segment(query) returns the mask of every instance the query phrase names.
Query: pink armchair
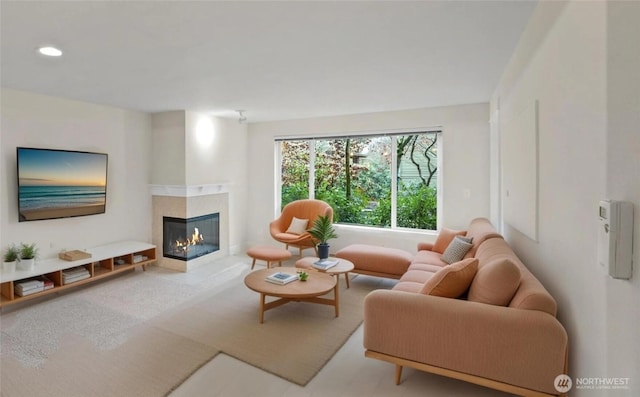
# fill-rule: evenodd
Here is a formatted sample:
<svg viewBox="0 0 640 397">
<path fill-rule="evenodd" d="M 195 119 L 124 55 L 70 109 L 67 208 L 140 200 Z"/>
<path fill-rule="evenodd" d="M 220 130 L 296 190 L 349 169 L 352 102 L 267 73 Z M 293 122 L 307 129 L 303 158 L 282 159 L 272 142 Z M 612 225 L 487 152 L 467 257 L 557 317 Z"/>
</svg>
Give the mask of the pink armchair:
<svg viewBox="0 0 640 397">
<path fill-rule="evenodd" d="M 318 216 L 328 216 L 333 220 L 333 210 L 329 204 L 320 200 L 304 199 L 291 202 L 284 207 L 279 218 L 276 219 L 270 223 L 270 233 L 273 238 L 278 241 L 285 244 L 287 249 L 291 246 L 299 248 L 300 257 L 303 249 L 313 248 L 317 254 L 316 243 L 312 237 L 306 230 L 300 234 L 288 233 L 287 231 L 294 217 L 299 219 L 308 220 L 307 229 L 311 227 Z"/>
</svg>

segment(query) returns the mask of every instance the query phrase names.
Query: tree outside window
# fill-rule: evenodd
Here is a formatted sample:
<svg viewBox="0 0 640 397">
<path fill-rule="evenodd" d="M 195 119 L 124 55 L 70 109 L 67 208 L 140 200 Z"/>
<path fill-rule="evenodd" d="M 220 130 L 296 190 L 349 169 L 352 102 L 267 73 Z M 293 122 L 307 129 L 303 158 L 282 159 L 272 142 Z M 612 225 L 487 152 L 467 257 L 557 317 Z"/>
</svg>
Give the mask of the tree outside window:
<svg viewBox="0 0 640 397">
<path fill-rule="evenodd" d="M 290 202 L 301 199 L 309 198 L 309 174 L 310 160 L 309 141 L 303 140 L 295 141 L 282 141 L 280 146 L 282 163 L 281 161 L 281 199 L 282 207 Z"/>
</svg>

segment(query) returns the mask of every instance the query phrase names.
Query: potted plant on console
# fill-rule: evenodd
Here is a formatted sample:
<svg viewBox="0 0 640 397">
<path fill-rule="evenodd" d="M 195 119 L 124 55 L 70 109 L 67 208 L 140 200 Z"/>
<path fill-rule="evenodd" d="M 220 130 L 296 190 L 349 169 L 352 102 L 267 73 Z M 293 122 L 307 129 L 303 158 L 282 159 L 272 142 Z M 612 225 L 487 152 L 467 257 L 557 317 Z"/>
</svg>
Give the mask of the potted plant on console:
<svg viewBox="0 0 640 397">
<path fill-rule="evenodd" d="M 329 257 L 329 247 L 328 240 L 338 237 L 333 226 L 332 221 L 328 216 L 319 216 L 314 222 L 312 228 L 308 230 L 309 234 L 317 241 L 318 255 L 320 259 L 325 259 Z"/>
<path fill-rule="evenodd" d="M 33 269 L 35 262 L 37 256 L 38 250 L 35 243 L 29 244 L 21 243 L 20 250 L 20 267 L 24 270 L 29 270 Z"/>
<path fill-rule="evenodd" d="M 3 271 L 7 272 L 11 272 L 15 271 L 16 267 L 16 263 L 19 259 L 20 250 L 13 244 L 10 244 L 6 249 L 3 255 Z"/>
</svg>

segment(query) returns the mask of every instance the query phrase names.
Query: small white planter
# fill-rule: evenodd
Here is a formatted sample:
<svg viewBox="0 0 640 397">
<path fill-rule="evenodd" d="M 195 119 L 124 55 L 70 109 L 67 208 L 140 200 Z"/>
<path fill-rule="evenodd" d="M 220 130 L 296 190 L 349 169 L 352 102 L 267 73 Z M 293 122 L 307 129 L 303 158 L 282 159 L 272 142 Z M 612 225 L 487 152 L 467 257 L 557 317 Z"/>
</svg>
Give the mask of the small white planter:
<svg viewBox="0 0 640 397">
<path fill-rule="evenodd" d="M 14 272 L 16 269 L 16 261 L 11 261 L 13 262 L 3 262 L 3 266 L 2 268 L 3 272 L 9 272 L 7 273 Z"/>
<path fill-rule="evenodd" d="M 23 270 L 33 270 L 35 265 L 35 259 L 21 259 L 19 263 L 18 267 Z"/>
</svg>

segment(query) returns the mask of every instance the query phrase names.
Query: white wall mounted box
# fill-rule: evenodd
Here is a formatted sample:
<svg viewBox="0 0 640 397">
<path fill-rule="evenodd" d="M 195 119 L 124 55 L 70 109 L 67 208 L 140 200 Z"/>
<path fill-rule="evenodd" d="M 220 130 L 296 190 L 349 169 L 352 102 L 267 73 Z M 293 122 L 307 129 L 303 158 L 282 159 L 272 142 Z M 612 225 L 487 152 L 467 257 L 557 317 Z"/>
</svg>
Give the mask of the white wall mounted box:
<svg viewBox="0 0 640 397">
<path fill-rule="evenodd" d="M 598 258 L 599 263 L 607 269 L 610 276 L 614 278 L 623 279 L 630 279 L 632 275 L 633 249 L 633 203 L 621 201 L 609 200 L 602 200 L 599 205 Z"/>
</svg>

